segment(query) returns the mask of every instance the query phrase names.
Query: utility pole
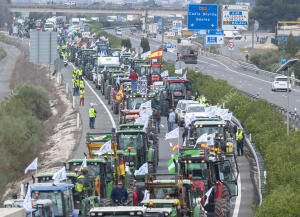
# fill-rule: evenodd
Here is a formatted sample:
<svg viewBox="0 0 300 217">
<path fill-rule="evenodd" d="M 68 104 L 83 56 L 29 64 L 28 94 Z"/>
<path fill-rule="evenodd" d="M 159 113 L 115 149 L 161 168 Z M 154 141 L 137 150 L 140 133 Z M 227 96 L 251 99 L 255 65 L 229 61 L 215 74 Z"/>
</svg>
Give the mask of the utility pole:
<svg viewBox="0 0 300 217">
<path fill-rule="evenodd" d="M 290 111 L 289 106 L 289 97 L 290 93 L 289 95 L 290 89 L 289 87 L 290 83 L 290 77 L 289 72 L 289 68 L 288 66 L 287 73 L 287 78 L 288 76 L 287 85 L 287 136 L 289 136 L 289 109 Z"/>
<path fill-rule="evenodd" d="M 256 22 L 253 22 L 252 35 L 252 49 L 254 49 L 254 23 Z"/>
<path fill-rule="evenodd" d="M 163 49 L 164 41 L 164 19 L 165 18 L 161 17 L 162 21 L 162 32 L 161 30 L 162 36 L 162 47 Z"/>
</svg>

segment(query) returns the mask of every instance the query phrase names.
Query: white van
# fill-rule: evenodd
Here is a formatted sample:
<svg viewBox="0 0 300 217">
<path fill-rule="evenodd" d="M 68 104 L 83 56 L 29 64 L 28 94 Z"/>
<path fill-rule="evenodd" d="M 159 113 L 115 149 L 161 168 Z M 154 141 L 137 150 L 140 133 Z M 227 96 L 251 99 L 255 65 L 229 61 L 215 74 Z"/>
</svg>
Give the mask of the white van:
<svg viewBox="0 0 300 217">
<path fill-rule="evenodd" d="M 290 81 L 288 86 L 288 77 L 284 76 L 276 76 L 272 84 L 272 91 L 288 91 L 288 88 L 291 93 L 291 83 Z"/>
</svg>

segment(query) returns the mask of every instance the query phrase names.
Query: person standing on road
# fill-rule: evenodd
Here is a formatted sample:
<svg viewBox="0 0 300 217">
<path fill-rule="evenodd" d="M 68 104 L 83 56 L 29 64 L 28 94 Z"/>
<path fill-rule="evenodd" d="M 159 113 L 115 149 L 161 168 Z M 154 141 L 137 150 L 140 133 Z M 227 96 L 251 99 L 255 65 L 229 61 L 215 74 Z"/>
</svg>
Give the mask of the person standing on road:
<svg viewBox="0 0 300 217">
<path fill-rule="evenodd" d="M 85 87 L 84 80 L 80 77 L 79 85 L 80 89 L 84 89 Z"/>
<path fill-rule="evenodd" d="M 119 180 L 117 185 L 118 186 L 114 188 L 111 193 L 111 199 L 114 206 L 122 205 L 126 202 L 128 198 L 128 194 L 127 190 L 123 187 L 123 184 L 121 180 Z"/>
<path fill-rule="evenodd" d="M 155 112 L 155 116 L 156 124 L 157 132 L 160 133 L 160 127 L 161 119 L 161 115 L 159 111 L 160 110 L 156 110 Z"/>
<path fill-rule="evenodd" d="M 236 136 L 237 148 L 238 156 L 243 155 L 243 144 L 244 136 L 243 132 L 241 128 L 238 128 L 237 133 L 236 131 Z"/>
<path fill-rule="evenodd" d="M 169 112 L 168 124 L 169 126 L 169 132 L 173 130 L 174 129 L 175 119 L 175 113 L 172 108 L 171 108 Z"/>
<path fill-rule="evenodd" d="M 80 107 L 81 105 L 84 106 L 84 105 L 85 91 L 86 90 L 82 88 L 81 90 L 80 88 Z"/>
<path fill-rule="evenodd" d="M 89 110 L 89 118 L 90 122 L 89 120 L 90 129 L 95 129 L 94 125 L 95 123 L 96 114 L 96 110 L 95 110 L 93 105 L 92 104 Z"/>
<path fill-rule="evenodd" d="M 131 86 L 132 94 L 136 94 L 137 92 L 137 82 L 138 76 L 136 72 L 135 71 L 131 72 L 131 73 L 129 77 L 130 80 L 131 78 Z"/>
</svg>

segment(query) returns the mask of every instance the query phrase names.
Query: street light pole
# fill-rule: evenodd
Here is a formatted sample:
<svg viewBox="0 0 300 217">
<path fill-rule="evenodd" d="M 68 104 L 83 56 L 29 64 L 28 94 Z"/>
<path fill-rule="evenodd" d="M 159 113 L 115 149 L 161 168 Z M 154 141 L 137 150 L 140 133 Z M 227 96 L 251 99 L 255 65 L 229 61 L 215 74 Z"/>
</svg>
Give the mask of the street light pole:
<svg viewBox="0 0 300 217">
<path fill-rule="evenodd" d="M 289 136 L 289 96 L 290 88 L 289 90 L 290 81 L 289 72 L 289 68 L 288 66 L 287 73 L 287 78 L 288 76 L 287 83 L 288 81 L 287 86 L 287 136 Z"/>
</svg>

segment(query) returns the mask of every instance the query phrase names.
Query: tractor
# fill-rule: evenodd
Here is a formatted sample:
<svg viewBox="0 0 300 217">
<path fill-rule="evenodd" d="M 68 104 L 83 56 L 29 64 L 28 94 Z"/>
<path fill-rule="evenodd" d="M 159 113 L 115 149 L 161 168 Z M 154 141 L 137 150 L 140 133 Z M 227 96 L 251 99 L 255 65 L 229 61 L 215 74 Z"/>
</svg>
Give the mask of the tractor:
<svg viewBox="0 0 300 217">
<path fill-rule="evenodd" d="M 167 77 L 165 78 L 164 79 L 165 88 L 160 94 L 160 100 L 163 108 L 162 109 L 162 113 L 164 113 L 170 108 L 174 108 L 176 107 L 179 100 L 186 99 L 191 99 L 191 82 L 188 80 L 182 78 L 176 77 Z"/>
<path fill-rule="evenodd" d="M 77 217 L 79 213 L 79 210 L 75 210 L 74 207 L 72 192 L 73 185 L 71 184 L 62 184 L 64 183 L 54 185 L 51 183 L 37 183 L 33 184 L 30 184 L 31 194 L 31 198 L 40 200 L 41 199 L 49 199 L 52 201 L 52 205 L 55 217 L 68 217 L 70 216 Z"/>
<path fill-rule="evenodd" d="M 114 75 L 113 79 L 111 92 L 110 96 L 111 108 L 114 114 L 118 114 L 119 104 L 122 100 L 123 95 L 132 93 L 131 92 L 131 81 L 129 78 L 125 77 L 126 78 L 117 76 L 119 75 Z M 120 93 L 119 94 L 119 95 L 116 94 Z M 121 91 L 121 96 L 120 94 Z"/>
<path fill-rule="evenodd" d="M 231 167 L 232 163 L 228 160 L 218 157 L 221 153 L 216 149 L 211 148 L 204 144 L 203 143 L 199 149 L 195 149 L 188 147 L 180 148 L 180 154 L 178 158 L 178 163 L 179 173 L 184 179 L 188 179 L 194 184 L 192 189 L 195 195 L 196 194 L 198 198 L 202 198 L 201 203 L 209 214 L 213 214 L 213 216 L 223 217 L 224 216 L 228 217 L 230 214 L 230 199 L 238 194 L 237 186 L 238 168 L 236 162 L 235 170 Z"/>
<path fill-rule="evenodd" d="M 199 202 L 198 204 L 195 196 L 196 196 L 192 190 L 194 187 L 191 181 L 182 177 L 177 174 L 173 175 L 167 174 L 152 174 L 150 173 L 146 175 L 145 185 L 145 189 L 150 193 L 149 199 L 140 203 L 143 205 L 150 205 L 156 208 L 172 208 L 172 216 L 183 217 L 183 216 L 198 217 L 204 217 L 204 211 L 202 206 Z M 158 179 L 162 177 L 164 179 Z"/>
<path fill-rule="evenodd" d="M 37 173 L 36 179 L 37 177 L 37 182 L 40 183 L 53 183 L 54 180 L 52 178 L 54 174 L 55 173 L 39 173 L 38 175 Z M 69 184 L 75 184 L 76 180 L 78 176 L 76 173 L 71 172 L 66 174 L 67 178 L 67 180 L 65 182 Z"/>
</svg>

